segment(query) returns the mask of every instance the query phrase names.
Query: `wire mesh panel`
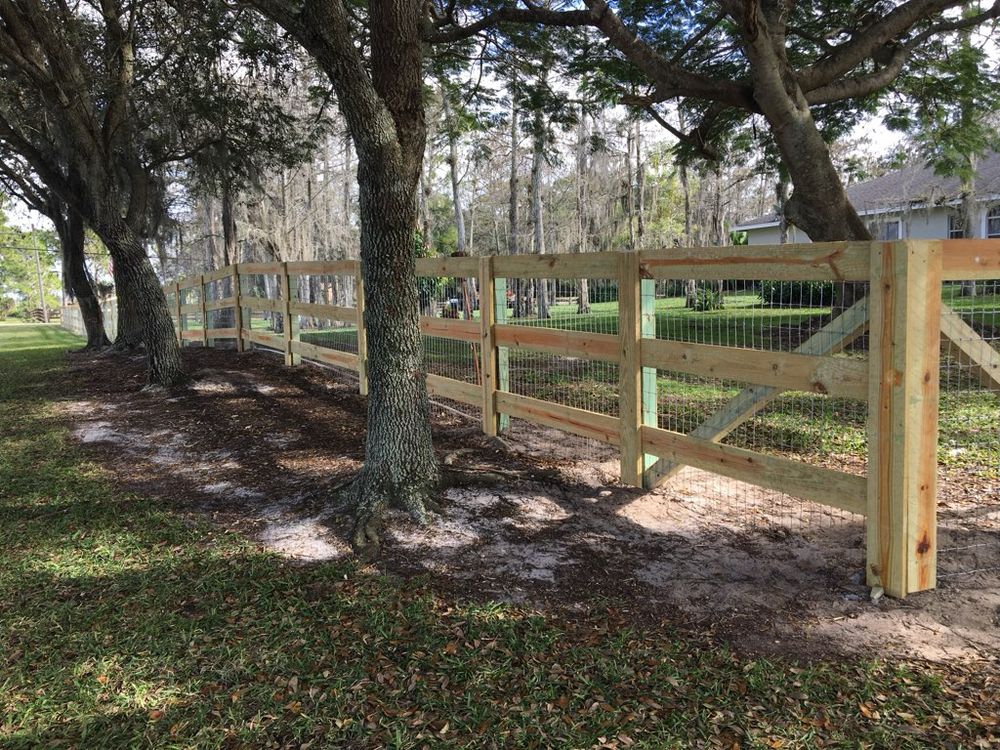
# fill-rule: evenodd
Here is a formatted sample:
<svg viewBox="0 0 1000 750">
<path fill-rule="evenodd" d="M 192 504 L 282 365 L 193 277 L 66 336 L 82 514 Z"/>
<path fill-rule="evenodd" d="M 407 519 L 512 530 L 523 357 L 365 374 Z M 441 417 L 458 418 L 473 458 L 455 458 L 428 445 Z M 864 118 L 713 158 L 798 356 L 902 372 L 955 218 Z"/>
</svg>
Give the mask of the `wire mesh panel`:
<svg viewBox="0 0 1000 750">
<path fill-rule="evenodd" d="M 200 285 L 179 289 L 181 310 L 180 315 L 182 331 L 187 333 L 204 331 L 206 323 L 200 311 L 185 310 L 184 306 L 201 306 L 202 298 L 204 293 Z M 185 335 L 182 339 L 182 345 L 201 345 L 202 339 Z"/>
<path fill-rule="evenodd" d="M 558 405 L 616 417 L 619 413 L 619 373 L 618 356 L 619 294 L 617 278 L 572 279 L 560 278 L 506 278 L 503 287 L 506 291 L 506 313 L 503 323 L 511 326 L 568 333 L 564 338 L 516 336 L 525 346 L 510 346 L 508 356 L 508 381 L 505 389 L 511 393 Z M 618 450 L 601 440 L 534 427 L 516 420 L 506 435 L 513 441 L 532 448 L 545 433 L 552 444 L 551 455 L 564 462 L 589 461 L 603 464 L 602 474 L 617 476 Z"/>
<path fill-rule="evenodd" d="M 1000 280 L 945 283 L 942 290 L 943 301 L 938 466 L 939 577 L 947 578 L 1000 569 L 1000 382 L 1000 370 L 995 369 L 1000 349 Z"/>
<path fill-rule="evenodd" d="M 479 283 L 477 277 L 418 277 L 418 294 L 421 317 L 468 322 L 481 320 Z M 482 383 L 480 370 L 481 358 L 480 344 L 476 341 L 452 338 L 447 336 L 426 333 L 422 336 L 425 366 L 429 374 L 478 385 Z M 424 324 L 425 331 L 435 330 Z"/>
<path fill-rule="evenodd" d="M 357 291 L 355 273 L 315 273 L 292 276 L 290 282 L 291 300 L 311 306 L 308 313 L 300 312 L 297 316 L 300 341 L 325 349 L 358 355 Z M 336 316 L 329 314 L 336 310 Z"/>
<path fill-rule="evenodd" d="M 867 458 L 867 379 L 859 368 L 850 397 L 785 388 L 781 375 L 798 364 L 788 354 L 804 354 L 863 360 L 866 356 L 863 332 L 867 314 L 863 288 L 853 284 L 822 282 L 669 279 L 657 282 L 654 306 L 656 339 L 679 344 L 669 351 L 677 359 L 678 369 L 657 369 L 657 425 L 663 429 L 767 455 L 777 456 L 847 473 L 865 475 Z M 745 522 L 797 527 L 807 524 L 828 524 L 861 520 L 854 514 L 727 478 L 670 465 L 668 491 L 700 494 L 700 499 L 731 515 L 735 508 Z M 684 348 L 683 343 L 706 345 L 712 349 Z M 774 353 L 764 357 L 749 352 Z"/>
<path fill-rule="evenodd" d="M 205 299 L 208 304 L 220 302 L 235 298 L 235 284 L 232 276 L 225 276 L 219 279 L 207 282 L 204 286 Z M 207 314 L 207 327 L 210 331 L 214 329 L 231 329 L 235 327 L 236 315 L 235 307 L 225 307 L 216 309 L 208 309 Z"/>
</svg>

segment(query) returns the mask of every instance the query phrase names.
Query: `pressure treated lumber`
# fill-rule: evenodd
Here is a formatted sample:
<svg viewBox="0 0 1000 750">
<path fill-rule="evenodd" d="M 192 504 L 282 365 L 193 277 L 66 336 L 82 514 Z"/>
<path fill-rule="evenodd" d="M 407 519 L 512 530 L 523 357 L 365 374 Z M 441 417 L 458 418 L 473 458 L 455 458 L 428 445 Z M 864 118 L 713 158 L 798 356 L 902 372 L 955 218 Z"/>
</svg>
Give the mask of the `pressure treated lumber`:
<svg viewBox="0 0 1000 750">
<path fill-rule="evenodd" d="M 481 343 L 480 348 L 481 398 L 480 406 L 483 432 L 490 437 L 498 435 L 500 428 L 500 416 L 496 409 L 495 394 L 497 390 L 498 372 L 498 354 L 494 337 L 494 328 L 496 313 L 495 294 L 496 290 L 492 267 L 493 259 L 489 257 L 479 258 L 478 288 L 479 286 L 480 330 Z"/>
<path fill-rule="evenodd" d="M 243 328 L 243 319 L 242 294 L 240 277 L 239 272 L 239 264 L 234 264 L 230 267 L 232 271 L 232 287 L 235 313 L 234 320 L 234 324 L 236 332 L 236 343 L 237 351 L 241 353 L 245 351 L 245 342 L 242 334 Z"/>
<path fill-rule="evenodd" d="M 620 441 L 620 420 L 616 417 L 544 401 L 521 395 L 501 391 L 496 394 L 497 409 L 508 415 L 562 430 L 583 437 L 590 438 L 614 445 L 618 445 Z"/>
<path fill-rule="evenodd" d="M 683 248 L 644 252 L 640 254 L 640 272 L 644 278 L 666 279 L 739 280 L 844 281 L 866 281 L 869 275 L 871 242 L 835 242 L 823 243 L 751 246 Z"/>
<path fill-rule="evenodd" d="M 867 579 L 870 586 L 882 586 L 886 593 L 897 598 L 935 586 L 937 544 L 936 497 L 942 263 L 941 242 L 911 242 L 884 243 L 874 254 L 870 290 L 871 321 L 869 343 L 870 368 L 867 557 Z"/>
<path fill-rule="evenodd" d="M 420 327 L 422 335 L 445 338 L 475 343 L 479 343 L 481 338 L 480 324 L 473 320 L 454 319 L 425 316 L 420 317 Z"/>
<path fill-rule="evenodd" d="M 643 450 L 667 459 L 674 463 L 686 465 L 789 494 L 836 508 L 860 514 L 865 514 L 867 483 L 865 477 L 856 476 L 781 457 L 763 454 L 644 425 L 641 430 Z"/>
<path fill-rule="evenodd" d="M 368 368 L 368 350 L 367 329 L 365 319 L 366 304 L 365 289 L 361 267 L 358 263 L 354 274 L 355 284 L 356 318 L 358 357 L 357 368 L 359 380 L 359 394 L 366 397 L 369 391 Z"/>
<path fill-rule="evenodd" d="M 432 374 L 427 374 L 427 385 L 429 394 L 449 399 L 472 406 L 481 407 L 482 403 L 482 390 L 479 385 Z"/>
<path fill-rule="evenodd" d="M 606 252 L 597 253 L 536 255 L 496 256 L 494 260 L 494 273 L 497 278 L 533 278 L 574 280 L 583 278 L 588 279 L 617 279 L 618 269 L 618 253 Z"/>
<path fill-rule="evenodd" d="M 619 337 L 614 335 L 546 328 L 535 326 L 496 324 L 494 328 L 494 334 L 497 345 L 525 349 L 569 357 L 575 357 L 596 360 L 619 361 Z"/>
<path fill-rule="evenodd" d="M 660 369 L 676 371 L 698 376 L 773 386 L 785 390 L 803 391 L 864 400 L 868 394 L 868 369 L 866 361 L 841 357 L 806 355 L 798 353 L 745 349 L 669 340 L 648 340 L 643 343 L 642 365 Z"/>
<path fill-rule="evenodd" d="M 351 353 L 322 347 L 298 340 L 292 340 L 291 345 L 291 350 L 295 354 L 308 359 L 357 371 L 358 363 L 358 356 Z"/>
<path fill-rule="evenodd" d="M 626 253 L 619 256 L 618 276 L 619 296 L 619 402 L 620 432 L 620 471 L 622 485 L 641 487 L 645 467 L 640 435 L 640 428 L 643 422 L 642 403 L 643 394 L 642 371 L 643 354 L 640 350 L 642 335 L 640 314 L 641 306 L 641 296 L 638 254 Z"/>
<path fill-rule="evenodd" d="M 296 276 L 303 275 L 354 275 L 359 265 L 357 260 L 340 260 L 338 261 L 300 261 L 288 263 L 289 273 Z"/>
<path fill-rule="evenodd" d="M 479 259 L 470 257 L 445 257 L 443 258 L 420 258 L 416 260 L 416 275 L 420 277 L 444 277 L 467 278 L 476 277 L 479 272 Z"/>
<path fill-rule="evenodd" d="M 961 240 L 941 240 L 942 264 L 942 278 L 947 281 L 962 280 L 1000 280 L 1000 241 L 994 239 L 976 240 L 971 238 Z"/>
<path fill-rule="evenodd" d="M 210 301 L 206 301 L 205 306 L 205 311 L 212 311 L 234 307 L 236 302 L 235 297 L 227 297 L 221 299 Z"/>
</svg>

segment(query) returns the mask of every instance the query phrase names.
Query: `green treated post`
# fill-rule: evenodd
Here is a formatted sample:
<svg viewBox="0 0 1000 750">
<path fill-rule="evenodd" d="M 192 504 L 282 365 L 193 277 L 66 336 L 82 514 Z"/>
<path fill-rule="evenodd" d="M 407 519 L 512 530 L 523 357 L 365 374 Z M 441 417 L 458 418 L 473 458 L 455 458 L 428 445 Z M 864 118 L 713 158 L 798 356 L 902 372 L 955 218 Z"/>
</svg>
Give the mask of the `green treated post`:
<svg viewBox="0 0 1000 750">
<path fill-rule="evenodd" d="M 494 293 L 493 297 L 494 307 L 494 324 L 504 324 L 507 317 L 507 278 L 494 278 Z M 509 348 L 499 346 L 496 350 L 497 372 L 496 390 L 501 391 L 509 391 L 510 384 L 509 377 Z M 502 433 L 508 429 L 510 424 L 510 415 L 500 414 L 498 431 Z"/>
<path fill-rule="evenodd" d="M 643 425 L 654 427 L 658 427 L 658 393 L 657 372 L 656 368 L 648 367 L 642 367 L 642 401 L 641 408 Z M 655 313 L 656 291 L 656 281 L 644 278 L 641 282 L 640 295 L 640 325 L 642 338 L 656 338 L 656 317 Z M 647 472 L 657 461 L 656 456 L 645 454 L 643 464 L 643 482 L 645 487 Z"/>
</svg>

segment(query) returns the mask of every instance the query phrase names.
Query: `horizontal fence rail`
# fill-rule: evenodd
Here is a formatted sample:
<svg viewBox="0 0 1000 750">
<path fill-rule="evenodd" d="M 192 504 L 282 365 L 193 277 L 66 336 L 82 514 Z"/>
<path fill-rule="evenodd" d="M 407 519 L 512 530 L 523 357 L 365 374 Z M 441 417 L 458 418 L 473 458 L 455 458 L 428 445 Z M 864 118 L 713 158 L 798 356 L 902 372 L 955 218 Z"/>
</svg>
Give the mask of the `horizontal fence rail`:
<svg viewBox="0 0 1000 750">
<path fill-rule="evenodd" d="M 1000 393 L 1000 354 L 959 315 L 940 302 L 941 281 L 1000 278 L 1000 241 L 950 240 L 944 241 L 854 242 L 742 247 L 677 248 L 645 252 L 417 259 L 418 279 L 449 279 L 456 297 L 446 305 L 422 304 L 420 327 L 423 336 L 464 348 L 465 379 L 434 372 L 426 375 L 429 393 L 479 410 L 486 435 L 501 433 L 513 417 L 614 446 L 620 450 L 622 483 L 649 488 L 665 483 L 685 465 L 866 517 L 868 582 L 897 597 L 936 585 L 936 449 L 938 414 L 938 359 L 944 351 L 975 370 L 984 386 Z M 237 264 L 165 285 L 180 343 L 234 340 L 239 351 L 253 344 L 280 352 L 289 366 L 305 359 L 355 371 L 366 394 L 367 351 L 363 286 L 358 261 L 337 261 Z M 761 282 L 841 282 L 862 290 L 852 302 L 835 308 L 823 325 L 787 351 L 656 337 L 655 285 L 689 279 Z M 818 394 L 868 403 L 868 471 L 862 475 L 724 443 L 727 437 L 786 392 Z M 606 332 L 572 330 L 509 319 L 509 280 L 572 280 L 605 279 L 617 297 L 617 309 Z M 524 351 L 584 362 L 607 362 L 618 368 L 617 402 L 608 414 L 511 391 L 511 357 Z M 690 431 L 679 432 L 657 424 L 658 371 L 746 385 Z M 867 359 L 847 350 L 866 337 Z"/>
</svg>

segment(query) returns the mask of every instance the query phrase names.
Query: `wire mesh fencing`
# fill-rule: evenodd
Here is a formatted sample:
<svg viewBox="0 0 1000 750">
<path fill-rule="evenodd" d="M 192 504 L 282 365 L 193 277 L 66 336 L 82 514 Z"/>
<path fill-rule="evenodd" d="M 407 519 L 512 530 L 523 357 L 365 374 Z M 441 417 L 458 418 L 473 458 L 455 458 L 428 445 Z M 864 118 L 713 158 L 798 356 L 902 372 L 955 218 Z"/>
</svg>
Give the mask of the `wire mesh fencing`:
<svg viewBox="0 0 1000 750">
<path fill-rule="evenodd" d="M 837 397 L 819 393 L 785 390 L 726 377 L 727 372 L 740 372 L 741 350 L 829 355 L 859 359 L 866 358 L 864 330 L 852 308 L 863 296 L 854 284 L 800 281 L 663 279 L 656 283 L 653 307 L 656 339 L 723 348 L 733 367 L 719 366 L 717 378 L 673 370 L 657 370 L 657 425 L 663 429 L 759 453 L 778 456 L 857 475 L 865 475 L 867 459 L 867 403 L 865 399 Z M 665 491 L 704 504 L 739 523 L 774 525 L 793 529 L 846 523 L 860 525 L 860 516 L 842 510 L 708 472 L 682 468 L 667 464 Z"/>
<path fill-rule="evenodd" d="M 507 325 L 582 334 L 617 336 L 619 323 L 619 301 L 617 278 L 568 279 L 564 278 L 505 278 L 498 287 L 505 294 L 503 323 Z M 549 403 L 615 417 L 619 416 L 619 364 L 604 358 L 564 354 L 513 346 L 508 352 L 508 367 L 506 391 Z M 602 441 L 570 433 L 559 434 L 551 428 L 541 429 L 522 420 L 515 420 L 506 434 L 510 442 L 539 455 L 547 455 L 563 463 L 593 462 L 604 479 L 616 479 L 619 473 L 617 448 Z"/>
<path fill-rule="evenodd" d="M 981 367 L 985 347 L 1000 351 L 1000 280 L 944 283 L 942 292 L 945 308 L 942 319 L 938 464 L 939 577 L 947 579 L 1000 569 L 1000 384 L 996 379 L 1000 372 L 990 373 Z"/>
<path fill-rule="evenodd" d="M 1000 243 L 902 242 L 742 248 L 706 248 L 578 255 L 418 259 L 419 314 L 429 391 L 435 400 L 482 422 L 489 435 L 500 425 L 510 445 L 555 463 L 591 465 L 597 483 L 619 476 L 625 484 L 653 486 L 732 527 L 761 526 L 774 531 L 831 529 L 853 562 L 867 548 L 867 581 L 881 581 L 890 594 L 902 595 L 934 586 L 939 530 L 943 578 L 1000 568 L 998 389 L 998 284 L 982 272 L 1000 267 Z M 284 352 L 288 365 L 302 357 L 357 370 L 362 393 L 366 392 L 367 350 L 357 263 L 241 264 L 239 298 L 246 341 Z M 221 275 L 203 293 L 185 287 L 177 301 L 182 327 L 221 327 L 213 314 L 199 322 L 198 310 L 222 308 L 229 292 Z M 939 424 L 939 493 L 926 474 L 936 463 L 930 424 Z M 940 381 L 925 374 L 938 366 L 938 322 L 942 349 Z M 936 300 L 939 278 L 945 279 L 940 316 Z M 975 276 L 976 283 L 949 280 Z"/>
<path fill-rule="evenodd" d="M 322 349 L 357 356 L 359 351 L 356 274 L 345 272 L 341 273 L 316 273 L 292 276 L 290 283 L 290 296 L 292 301 L 310 306 L 307 313 L 300 312 L 295 315 L 299 340 Z M 337 362 L 326 362 L 336 367 Z"/>
</svg>

